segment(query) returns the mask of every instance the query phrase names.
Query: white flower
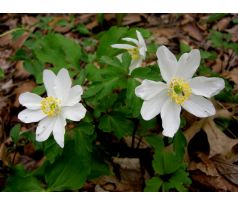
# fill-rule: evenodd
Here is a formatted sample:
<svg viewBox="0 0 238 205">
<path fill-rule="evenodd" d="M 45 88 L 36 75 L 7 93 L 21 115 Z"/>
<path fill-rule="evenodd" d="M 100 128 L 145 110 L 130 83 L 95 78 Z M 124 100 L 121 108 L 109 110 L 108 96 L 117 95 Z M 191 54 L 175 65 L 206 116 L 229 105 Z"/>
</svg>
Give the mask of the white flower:
<svg viewBox="0 0 238 205">
<path fill-rule="evenodd" d="M 18 114 L 18 118 L 25 123 L 29 123 L 36 122 L 40 121 L 37 127 L 36 132 L 36 140 L 40 142 L 47 140 L 52 132 L 54 136 L 55 141 L 59 144 L 60 147 L 64 148 L 64 139 L 66 120 L 67 119 L 74 121 L 79 121 L 85 117 L 86 111 L 83 105 L 79 103 L 83 90 L 80 85 L 76 85 L 71 88 L 72 84 L 69 74 L 67 70 L 63 68 L 59 72 L 57 76 L 50 70 L 44 70 L 43 75 L 43 80 L 47 93 L 48 97 L 43 98 L 33 93 L 28 92 L 24 93 L 19 96 L 19 103 L 28 108 Z"/>
<path fill-rule="evenodd" d="M 143 37 L 139 31 L 136 31 L 137 37 L 137 39 L 129 38 L 130 37 L 122 38 L 122 40 L 135 44 L 135 47 L 134 45 L 126 44 L 115 44 L 111 45 L 111 47 L 120 49 L 124 49 L 128 51 L 131 56 L 132 60 L 131 59 L 131 64 L 129 68 L 130 71 L 129 74 L 136 68 L 140 67 L 142 64 L 143 60 L 145 60 L 146 56 L 146 52 L 147 50 L 145 42 Z M 121 55 L 119 55 L 118 58 L 121 59 Z"/>
<path fill-rule="evenodd" d="M 167 83 L 144 80 L 141 85 L 136 88 L 135 91 L 136 95 L 144 100 L 141 110 L 142 117 L 146 120 L 150 120 L 160 113 L 161 113 L 163 132 L 164 135 L 172 138 L 179 128 L 181 107 L 182 107 L 189 112 L 198 117 L 207 117 L 215 114 L 215 109 L 212 103 L 207 99 L 219 93 L 224 87 L 224 80 L 220 78 L 214 77 L 209 78 L 205 77 L 192 77 L 199 66 L 200 62 L 200 52 L 196 49 L 182 55 L 178 62 L 175 56 L 164 46 L 160 46 L 157 51 L 158 62 L 163 79 Z"/>
</svg>

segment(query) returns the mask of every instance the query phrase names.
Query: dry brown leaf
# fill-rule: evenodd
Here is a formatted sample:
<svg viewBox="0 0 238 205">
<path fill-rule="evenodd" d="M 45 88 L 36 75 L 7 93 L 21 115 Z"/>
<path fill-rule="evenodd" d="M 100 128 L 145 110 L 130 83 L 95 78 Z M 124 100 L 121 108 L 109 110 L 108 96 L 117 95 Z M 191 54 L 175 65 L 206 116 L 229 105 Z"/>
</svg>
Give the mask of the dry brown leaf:
<svg viewBox="0 0 238 205">
<path fill-rule="evenodd" d="M 238 139 L 232 139 L 230 138 L 221 131 L 216 125 L 212 118 L 208 118 L 206 121 L 206 122 L 203 127 L 203 128 L 207 135 L 208 141 L 210 146 L 210 150 L 209 157 L 212 157 L 216 155 L 220 155 L 225 156 L 229 155 L 232 151 L 232 148 L 238 143 Z"/>
<path fill-rule="evenodd" d="M 213 156 L 215 157 L 211 158 L 220 174 L 230 181 L 231 182 L 237 185 L 238 185 L 238 165 L 233 164 L 233 163 L 221 156 Z"/>
<path fill-rule="evenodd" d="M 232 34 L 232 41 L 237 42 L 238 42 L 238 25 L 235 25 L 233 28 L 225 30 L 228 32 L 231 34 Z"/>
<path fill-rule="evenodd" d="M 37 84 L 33 81 L 27 81 L 23 83 L 17 87 L 14 91 L 14 92 L 16 95 L 16 99 L 13 105 L 15 107 L 19 107 L 20 104 L 19 103 L 18 99 L 20 94 L 24 93 L 25 92 L 30 92 L 36 85 Z"/>
<path fill-rule="evenodd" d="M 191 161 L 189 164 L 189 168 L 188 168 L 190 171 L 199 170 L 206 174 L 206 175 L 211 176 L 219 176 L 219 175 L 215 166 L 209 158 L 208 160 L 208 156 L 206 154 L 202 153 L 198 153 L 196 157 L 200 159 L 200 162 L 195 161 L 197 162 Z"/>
<path fill-rule="evenodd" d="M 223 75 L 225 77 L 228 79 L 229 79 L 235 83 L 234 89 L 237 90 L 238 90 L 238 67 L 235 68 L 228 72 L 224 72 Z"/>
<path fill-rule="evenodd" d="M 190 24 L 185 25 L 183 28 L 183 29 L 187 34 L 188 32 L 188 35 L 199 41 L 202 41 L 203 37 L 200 30 L 199 29 L 195 24 L 190 23 Z"/>
<path fill-rule="evenodd" d="M 190 177 L 192 178 L 193 182 L 199 183 L 201 187 L 202 185 L 202 189 L 203 191 L 205 187 L 208 191 L 225 191 L 236 192 L 238 191 L 238 187 L 234 185 L 225 179 L 221 176 L 214 177 L 210 176 L 208 176 L 202 172 L 198 170 L 199 171 L 194 171 L 190 172 Z"/>
<path fill-rule="evenodd" d="M 228 26 L 231 20 L 231 18 L 229 17 L 225 17 L 227 18 L 222 18 L 221 20 L 217 22 L 218 23 L 214 25 L 213 28 L 215 30 L 221 31 L 225 30 Z"/>
</svg>

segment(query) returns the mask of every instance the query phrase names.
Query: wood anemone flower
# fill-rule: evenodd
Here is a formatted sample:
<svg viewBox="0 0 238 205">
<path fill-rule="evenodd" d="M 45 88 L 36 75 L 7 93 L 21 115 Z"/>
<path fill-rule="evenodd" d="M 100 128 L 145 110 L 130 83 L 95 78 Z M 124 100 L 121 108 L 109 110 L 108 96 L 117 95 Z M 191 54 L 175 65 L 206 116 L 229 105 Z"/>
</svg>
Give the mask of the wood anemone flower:
<svg viewBox="0 0 238 205">
<path fill-rule="evenodd" d="M 43 80 L 47 93 L 48 97 L 43 98 L 33 93 L 27 92 L 24 93 L 19 96 L 19 103 L 28 108 L 18 113 L 18 118 L 25 123 L 29 123 L 36 122 L 40 121 L 37 127 L 36 132 L 36 140 L 40 142 L 47 140 L 52 132 L 55 140 L 60 147 L 64 148 L 64 139 L 66 120 L 67 119 L 74 121 L 79 121 L 85 117 L 86 111 L 83 105 L 79 102 L 83 93 L 83 89 L 80 85 L 76 85 L 72 87 L 72 82 L 69 75 L 68 71 L 63 67 L 56 76 L 51 70 L 44 70 L 43 75 Z"/>
<path fill-rule="evenodd" d="M 215 109 L 212 103 L 207 99 L 219 93 L 223 89 L 225 84 L 223 78 L 212 77 L 210 78 L 201 76 L 192 78 L 199 66 L 201 58 L 199 49 L 195 49 L 188 53 L 183 54 L 178 61 L 173 53 L 170 52 L 168 48 L 164 46 L 160 46 L 157 51 L 157 56 L 161 74 L 165 82 L 157 82 L 149 80 L 143 80 L 141 85 L 135 88 L 135 94 L 144 100 L 141 110 L 141 114 L 144 120 L 149 120 L 155 117 L 156 115 L 161 114 L 163 130 L 163 135 L 170 137 L 173 137 L 179 128 L 180 122 L 180 116 L 181 108 L 183 108 L 194 115 L 201 118 L 210 116 L 215 114 Z"/>
<path fill-rule="evenodd" d="M 122 38 L 122 40 L 135 44 L 136 45 L 124 44 L 115 44 L 111 45 L 111 47 L 120 49 L 124 49 L 128 51 L 128 52 L 131 56 L 131 63 L 129 69 L 129 74 L 136 68 L 141 67 L 143 60 L 145 60 L 146 56 L 147 47 L 146 46 L 145 41 L 143 37 L 139 31 L 136 31 L 137 37 L 137 39 L 129 38 L 130 37 Z M 122 55 L 118 55 L 119 60 L 121 56 Z"/>
</svg>

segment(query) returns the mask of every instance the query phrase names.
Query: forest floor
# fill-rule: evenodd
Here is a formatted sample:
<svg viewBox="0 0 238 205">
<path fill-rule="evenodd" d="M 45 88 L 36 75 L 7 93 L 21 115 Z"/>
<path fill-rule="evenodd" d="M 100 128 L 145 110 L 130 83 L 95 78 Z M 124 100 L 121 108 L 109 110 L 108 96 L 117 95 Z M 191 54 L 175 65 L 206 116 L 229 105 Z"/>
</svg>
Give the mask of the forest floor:
<svg viewBox="0 0 238 205">
<path fill-rule="evenodd" d="M 31 143 L 19 142 L 15 145 L 10 135 L 11 128 L 19 122 L 17 115 L 21 109 L 18 98 L 21 93 L 32 90 L 36 85 L 34 78 L 25 70 L 22 61 L 12 58 L 32 32 L 39 28 L 35 26 L 39 21 L 39 17 L 53 17 L 48 24 L 55 31 L 68 37 L 72 37 L 80 42 L 85 37 L 95 40 L 96 35 L 114 25 L 146 28 L 152 32 L 153 39 L 157 45 L 166 45 L 176 54 L 182 49 L 187 50 L 186 44 L 193 48 L 204 49 L 204 55 L 207 55 L 206 64 L 213 72 L 218 73 L 227 81 L 226 92 L 214 101 L 217 111 L 216 115 L 207 119 L 198 119 L 191 115 L 186 114 L 188 121 L 184 133 L 188 143 L 185 158 L 192 184 L 188 187 L 189 191 L 238 191 L 238 83 L 238 15 L 234 14 L 129 14 L 122 15 L 108 14 L 101 15 L 91 14 L 82 14 L 74 15 L 74 25 L 82 24 L 86 27 L 81 28 L 80 32 L 86 35 L 75 34 L 71 26 L 64 23 L 70 19 L 71 15 L 59 14 L 0 14 L 0 21 L 0 136 L 0 190 L 4 189 L 8 172 L 9 158 L 12 164 L 22 163 L 28 171 L 40 166 L 42 162 Z M 127 150 L 124 157 L 114 157 L 110 165 L 116 174 L 112 176 L 103 176 L 95 180 L 89 180 L 80 191 L 143 191 L 143 184 L 148 177 L 148 173 L 141 164 L 139 157 L 135 157 L 123 146 L 130 143 L 130 137 L 117 145 Z M 12 33 L 19 27 L 27 28 L 17 40 L 13 39 Z M 148 145 L 139 142 L 140 138 L 136 140 L 138 151 L 147 149 Z M 153 59 L 148 64 L 157 61 Z M 60 20 L 63 24 L 57 24 Z"/>
</svg>

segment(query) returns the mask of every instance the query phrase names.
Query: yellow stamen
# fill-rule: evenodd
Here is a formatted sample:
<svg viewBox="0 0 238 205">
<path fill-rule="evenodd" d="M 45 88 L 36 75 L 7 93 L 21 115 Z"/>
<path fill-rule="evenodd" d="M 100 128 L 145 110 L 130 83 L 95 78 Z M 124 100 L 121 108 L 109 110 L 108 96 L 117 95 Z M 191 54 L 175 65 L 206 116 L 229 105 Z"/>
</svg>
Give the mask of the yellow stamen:
<svg viewBox="0 0 238 205">
<path fill-rule="evenodd" d="M 55 116 L 59 114 L 61 110 L 61 103 L 59 99 L 57 98 L 55 98 L 51 96 L 45 98 L 43 98 L 41 102 L 41 109 L 47 116 L 51 117 Z"/>
<path fill-rule="evenodd" d="M 191 92 L 191 88 L 189 84 L 189 83 L 184 80 L 180 78 L 174 78 L 170 83 L 168 93 L 170 97 L 171 97 L 173 101 L 180 105 L 184 103 L 190 96 L 192 91 Z"/>
<path fill-rule="evenodd" d="M 140 57 L 139 53 L 139 49 L 136 47 L 137 48 L 129 49 L 128 50 L 129 54 L 130 54 L 132 59 L 135 60 L 136 60 Z"/>
</svg>

